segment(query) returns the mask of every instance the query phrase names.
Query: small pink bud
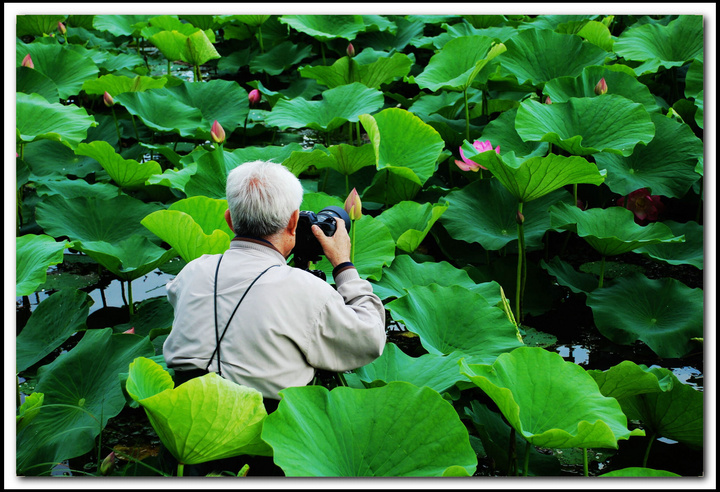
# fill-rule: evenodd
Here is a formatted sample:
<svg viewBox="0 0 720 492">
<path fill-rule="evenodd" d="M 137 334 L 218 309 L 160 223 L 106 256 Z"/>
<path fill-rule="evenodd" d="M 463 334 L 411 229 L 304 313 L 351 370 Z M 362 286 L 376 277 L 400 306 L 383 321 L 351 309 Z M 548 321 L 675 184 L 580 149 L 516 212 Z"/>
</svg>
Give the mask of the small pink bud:
<svg viewBox="0 0 720 492">
<path fill-rule="evenodd" d="M 349 43 L 346 50 L 347 56 L 351 58 L 355 56 L 355 50 L 352 44 L 353 43 Z"/>
<path fill-rule="evenodd" d="M 597 95 L 601 95 L 607 93 L 608 89 L 608 88 L 607 84 L 603 76 L 597 84 L 594 89 L 595 94 Z"/>
<path fill-rule="evenodd" d="M 518 225 L 522 225 L 523 224 L 525 220 L 524 216 L 521 212 L 517 211 L 516 214 L 516 222 Z"/>
<path fill-rule="evenodd" d="M 66 27 L 62 22 L 58 22 L 58 29 L 61 34 L 65 35 L 67 31 Z"/>
<path fill-rule="evenodd" d="M 225 140 L 225 132 L 221 125 L 215 120 L 212 126 L 211 131 L 211 136 L 213 141 L 221 145 Z"/>
<path fill-rule="evenodd" d="M 552 104 L 551 98 L 548 96 L 547 96 L 544 102 L 546 103 L 544 104 Z"/>
<path fill-rule="evenodd" d="M 109 474 L 114 470 L 115 466 L 115 458 L 116 456 L 113 450 L 105 459 L 104 459 L 100 466 L 100 471 L 103 476 L 107 476 Z"/>
<path fill-rule="evenodd" d="M 261 98 L 261 94 L 259 90 L 257 89 L 252 89 L 248 95 L 248 97 L 249 103 L 251 107 L 255 105 L 259 102 Z"/>
<path fill-rule="evenodd" d="M 103 95 L 103 100 L 104 104 L 108 107 L 112 107 L 114 104 L 114 100 L 110 94 L 106 91 L 105 91 Z"/>
<path fill-rule="evenodd" d="M 34 69 L 34 65 L 31 58 L 30 54 L 28 53 L 23 59 L 21 65 L 21 66 L 26 67 L 33 69 Z"/>
<path fill-rule="evenodd" d="M 349 215 L 351 220 L 356 220 L 362 218 L 362 211 L 361 213 L 362 206 L 360 197 L 355 188 L 354 187 L 348 196 L 344 204 L 344 209 Z"/>
<path fill-rule="evenodd" d="M 131 328 L 123 332 L 123 334 L 135 334 L 135 330 L 134 327 L 131 327 Z"/>
</svg>

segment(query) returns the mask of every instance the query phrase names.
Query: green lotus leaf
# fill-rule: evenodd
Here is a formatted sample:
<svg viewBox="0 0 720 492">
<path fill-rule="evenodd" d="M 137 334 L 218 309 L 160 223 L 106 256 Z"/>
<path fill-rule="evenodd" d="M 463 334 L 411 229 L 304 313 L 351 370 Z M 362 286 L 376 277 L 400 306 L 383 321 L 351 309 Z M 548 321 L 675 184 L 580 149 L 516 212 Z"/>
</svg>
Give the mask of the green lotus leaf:
<svg viewBox="0 0 720 492">
<path fill-rule="evenodd" d="M 119 94 L 127 92 L 142 92 L 151 89 L 163 88 L 167 84 L 168 78 L 155 78 L 142 76 L 138 75 L 133 78 L 126 76 L 108 74 L 95 79 L 89 79 L 85 81 L 82 88 L 88 94 L 102 95 L 107 91 L 113 98 Z"/>
<path fill-rule="evenodd" d="M 196 196 L 176 201 L 168 207 L 168 210 L 177 210 L 185 213 L 191 216 L 196 223 L 201 226 L 204 233 L 211 234 L 214 230 L 219 229 L 232 237 L 234 233 L 229 227 L 225 218 L 225 212 L 228 208 L 227 200 L 223 199 L 215 199 L 203 196 Z"/>
<path fill-rule="evenodd" d="M 493 400 L 512 427 L 534 446 L 549 448 L 618 448 L 618 441 L 640 433 L 627 429 L 627 419 L 616 399 L 602 396 L 593 378 L 582 367 L 564 360 L 559 354 L 535 347 L 520 347 L 508 353 L 501 354 L 492 365 L 469 364 L 464 360 L 460 360 L 460 372 L 467 376 Z"/>
<path fill-rule="evenodd" d="M 701 98 L 704 87 L 704 64 L 701 60 L 695 59 L 690 63 L 685 80 L 685 89 L 684 93 L 686 98 L 690 98 L 697 99 L 699 95 Z"/>
<path fill-rule="evenodd" d="M 25 397 L 24 402 L 19 406 L 16 418 L 16 430 L 18 432 L 29 424 L 39 413 L 42 407 L 44 400 L 44 394 L 35 392 Z"/>
<path fill-rule="evenodd" d="M 402 53 L 395 53 L 391 56 L 381 57 L 371 63 L 361 64 L 355 59 L 351 59 L 346 56 L 339 59 L 330 66 L 308 66 L 300 68 L 299 72 L 302 77 L 314 79 L 320 84 L 333 88 L 355 82 L 361 83 L 369 88 L 380 89 L 383 84 L 387 84 L 400 77 L 406 76 L 410 71 L 413 61 L 406 55 Z M 353 68 L 351 75 L 350 70 L 351 63 Z"/>
<path fill-rule="evenodd" d="M 327 149 L 333 159 L 328 162 L 327 166 L 346 176 L 353 174 L 363 168 L 375 164 L 375 156 L 373 146 L 366 144 L 358 147 L 346 144 L 333 145 Z M 316 166 L 320 168 L 326 166 Z"/>
<path fill-rule="evenodd" d="M 574 231 L 603 256 L 617 255 L 631 251 L 639 247 L 664 242 L 683 242 L 684 238 L 675 236 L 669 228 L 661 223 L 651 223 L 645 226 L 641 226 L 635 223 L 632 212 L 622 207 L 610 207 L 606 209 L 595 208 L 584 211 L 563 202 L 550 208 L 550 212 L 552 227 Z"/>
<path fill-rule="evenodd" d="M 503 43 L 496 44 L 493 38 L 485 36 L 463 36 L 448 41 L 430 60 L 422 73 L 414 77 L 414 81 L 421 88 L 426 88 L 433 92 L 443 89 L 462 91 L 466 90 L 472 83 L 478 74 L 487 64 L 491 60 L 504 52 L 506 48 Z"/>
<path fill-rule="evenodd" d="M 591 66 L 585 67 L 580 75 L 575 77 L 567 76 L 554 79 L 547 82 L 543 89 L 543 93 L 551 98 L 552 104 L 566 102 L 571 98 L 596 97 L 594 90 L 599 81 L 604 78 L 608 87 L 608 93 L 622 96 L 636 103 L 641 103 L 648 112 L 659 112 L 660 109 L 655 98 L 646 85 L 637 80 L 637 78 L 610 65 L 611 66 Z"/>
<path fill-rule="evenodd" d="M 590 274 L 576 271 L 570 264 L 563 261 L 557 256 L 548 262 L 541 260 L 540 264 L 550 275 L 554 276 L 559 284 L 567 287 L 576 293 L 588 293 L 594 290 L 598 286 L 598 282 L 595 276 Z"/>
<path fill-rule="evenodd" d="M 298 31 L 313 37 L 319 41 L 324 42 L 337 38 L 341 38 L 351 41 L 356 37 L 358 33 L 366 30 L 366 26 L 362 16 L 358 15 L 283 15 L 278 19 L 280 23 L 286 24 Z"/>
<path fill-rule="evenodd" d="M 649 72 L 656 72 L 660 66 L 667 68 L 678 66 L 695 59 L 703 60 L 704 39 L 703 20 L 702 15 L 680 15 L 676 20 L 672 21 L 665 26 L 653 23 L 625 29 L 614 44 L 614 51 L 625 59 L 644 62 L 634 69 L 639 76 Z"/>
<path fill-rule="evenodd" d="M 518 161 L 513 152 L 501 156 L 493 151 L 477 153 L 471 144 L 465 141 L 463 148 L 465 157 L 479 163 L 489 170 L 519 202 L 529 202 L 570 184 L 588 184 L 599 185 L 604 182 L 606 171 L 598 171 L 597 166 L 578 156 L 567 157 L 556 155 L 551 153 L 544 157 L 536 156 L 523 161 Z"/>
<path fill-rule="evenodd" d="M 16 120 L 18 140 L 26 143 L 41 139 L 47 139 L 57 141 L 73 149 L 83 140 L 87 137 L 88 128 L 97 125 L 93 116 L 88 115 L 85 109 L 72 105 L 66 106 L 59 103 L 51 103 L 38 94 L 27 94 L 16 92 Z"/>
<path fill-rule="evenodd" d="M 234 15 L 225 17 L 228 20 L 236 20 L 245 24 L 252 27 L 256 27 L 261 25 L 265 23 L 270 17 L 270 15 Z"/>
<path fill-rule="evenodd" d="M 646 144 L 652 140 L 655 134 L 655 128 L 643 104 L 635 103 L 619 95 L 606 94 L 595 97 L 571 98 L 562 103 L 544 104 L 530 100 L 522 102 L 516 116 L 516 130 L 523 140 L 550 142 L 572 154 L 585 155 L 606 152 L 627 156 L 631 155 L 638 142 Z"/>
<path fill-rule="evenodd" d="M 375 173 L 371 183 L 362 193 L 363 200 L 370 202 L 383 203 L 388 207 L 400 202 L 413 199 L 421 189 L 421 185 L 417 183 L 417 176 L 413 171 L 408 168 L 400 168 L 388 167 Z"/>
<path fill-rule="evenodd" d="M 385 345 L 382 356 L 369 364 L 355 370 L 360 380 L 369 383 L 376 381 L 382 381 L 388 383 L 395 381 L 404 381 L 419 387 L 426 386 L 440 393 L 446 391 L 458 381 L 466 380 L 457 370 L 458 361 L 464 354 L 455 353 L 444 356 L 433 354 L 425 354 L 415 359 L 407 355 L 392 342 Z"/>
<path fill-rule="evenodd" d="M 230 244 L 230 236 L 222 230 L 217 229 L 210 234 L 206 234 L 201 226 L 188 213 L 177 210 L 159 210 L 146 216 L 141 222 L 146 228 L 166 242 L 187 262 L 206 254 L 214 254 L 226 252 Z"/>
<path fill-rule="evenodd" d="M 133 328 L 136 335 L 147 336 L 152 340 L 161 335 L 169 334 L 174 318 L 174 309 L 167 299 L 167 296 L 163 296 L 143 300 L 137 305 L 128 322 L 114 325 L 113 328 L 116 333 L 121 333 Z"/>
<path fill-rule="evenodd" d="M 157 47 L 169 61 L 182 61 L 190 64 L 194 66 L 200 66 L 213 59 L 221 58 L 221 57 L 204 31 L 200 30 L 188 35 L 173 29 L 174 30 L 164 30 L 150 36 L 148 40 Z"/>
<path fill-rule="evenodd" d="M 629 467 L 597 475 L 599 477 L 643 477 L 647 478 L 654 477 L 680 477 L 682 476 L 672 472 L 663 470 L 659 470 L 643 467 Z"/>
<path fill-rule="evenodd" d="M 85 323 L 93 300 L 84 292 L 71 289 L 62 289 L 40 302 L 28 320 L 25 326 L 16 339 L 16 371 L 21 372 L 35 364 L 52 352 L 76 332 L 86 330 Z"/>
<path fill-rule="evenodd" d="M 678 358 L 688 354 L 693 347 L 692 337 L 703 337 L 703 291 L 699 288 L 691 289 L 677 280 L 669 278 L 654 280 L 641 275 L 618 278 L 612 286 L 594 291 L 588 295 L 586 303 L 592 310 L 596 326 L 603 335 L 616 343 L 628 345 L 640 339 L 661 358 Z"/>
<path fill-rule="evenodd" d="M 371 280 L 380 280 L 383 267 L 391 264 L 395 256 L 395 243 L 389 230 L 385 224 L 379 220 L 368 215 L 364 215 L 361 219 L 354 221 L 352 227 L 356 228 L 354 263 L 361 277 Z"/>
<path fill-rule="evenodd" d="M 149 214 L 162 208 L 159 204 L 146 203 L 126 195 L 120 195 L 108 200 L 104 200 L 93 197 L 82 197 L 67 199 L 59 195 L 53 195 L 47 197 L 36 206 L 36 220 L 46 233 L 56 238 L 65 236 L 74 241 L 90 242 L 95 241 L 103 241 L 110 244 L 116 244 L 135 234 L 140 234 L 159 244 L 159 239 L 141 225 L 140 221 Z"/>
<path fill-rule="evenodd" d="M 684 443 L 693 448 L 702 449 L 704 428 L 703 407 L 704 394 L 690 386 L 679 381 L 672 371 L 664 368 L 659 368 L 655 370 L 673 380 L 672 388 L 668 391 L 641 394 L 621 399 L 620 404 L 629 419 L 640 420 L 648 435 L 661 436 Z"/>
<path fill-rule="evenodd" d="M 120 278 L 127 281 L 131 281 L 147 274 L 177 255 L 173 249 L 167 250 L 152 243 L 146 236 L 135 234 L 118 241 L 111 243 L 104 241 L 78 241 L 74 242 L 74 248 L 85 253 Z"/>
<path fill-rule="evenodd" d="M 473 474 L 477 465 L 477 458 L 470 445 L 467 430 L 450 404 L 431 388 L 419 388 L 407 382 L 392 382 L 385 386 L 368 389 L 338 387 L 331 391 L 319 386 L 293 387 L 281 391 L 282 399 L 277 410 L 268 416 L 261 437 L 273 448 L 274 460 L 283 470 L 286 476 L 389 476 L 441 476 L 446 469 L 454 465 L 463 467 L 469 476 Z"/>
<path fill-rule="evenodd" d="M 75 198 L 83 196 L 94 197 L 101 199 L 110 199 L 122 193 L 117 186 L 109 183 L 98 183 L 90 184 L 86 181 L 81 179 L 68 179 L 64 178 L 58 179 L 52 179 L 52 176 L 32 179 L 36 186 L 36 192 L 39 196 L 60 195 L 66 198 Z"/>
<path fill-rule="evenodd" d="M 114 100 L 121 104 L 131 113 L 141 118 L 149 127 L 162 132 L 176 132 L 185 137 L 210 139 L 210 129 L 216 119 L 224 129 L 228 138 L 240 122 L 245 120 L 249 106 L 246 91 L 239 86 L 238 82 L 216 79 L 207 82 L 199 83 L 186 82 L 174 87 L 148 90 L 144 92 L 130 92 L 119 94 Z"/>
<path fill-rule="evenodd" d="M 201 155 L 197 158 L 195 172 L 189 176 L 184 187 L 185 194 L 190 197 L 197 196 L 205 196 L 218 199 L 224 198 L 226 194 L 226 185 L 227 175 L 229 171 L 243 162 L 236 152 L 227 152 L 220 148 Z"/>
<path fill-rule="evenodd" d="M 476 139 L 482 141 L 490 140 L 494 148 L 501 147 L 501 153 L 512 150 L 518 158 L 525 157 L 544 156 L 548 154 L 548 144 L 544 142 L 540 142 L 526 141 L 522 140 L 515 127 L 515 121 L 518 109 L 514 108 L 503 112 L 495 119 L 489 122 L 482 132 L 482 136 Z M 470 155 L 478 152 L 473 148 Z M 465 157 L 468 157 L 468 152 L 464 150 Z"/>
<path fill-rule="evenodd" d="M 455 351 L 471 356 L 475 360 L 492 360 L 500 354 L 523 345 L 516 327 L 508 318 L 502 309 L 490 305 L 481 295 L 466 288 L 458 286 L 443 286 L 432 284 L 428 286 L 413 286 L 407 288 L 407 294 L 387 304 L 386 308 L 391 312 L 393 319 L 404 323 L 408 330 L 418 334 L 423 347 L 430 353 L 447 355 Z"/>
<path fill-rule="evenodd" d="M 597 370 L 589 370 L 588 372 L 595 380 L 602 394 L 619 400 L 641 394 L 662 392 L 671 390 L 674 384 L 673 379 L 661 372 L 655 367 L 649 369 L 645 366 L 636 364 L 631 361 L 625 360 L 605 371 Z"/>
<path fill-rule="evenodd" d="M 339 127 L 347 121 L 358 122 L 358 116 L 376 111 L 383 106 L 383 97 L 382 92 L 367 87 L 358 82 L 323 91 L 321 101 L 308 101 L 299 97 L 292 100 L 279 100 L 265 121 L 270 125 L 276 126 L 282 130 L 289 128 L 310 128 L 318 131 L 329 132 Z"/>
<path fill-rule="evenodd" d="M 69 175 L 84 177 L 91 173 L 104 173 L 98 162 L 90 158 L 76 155 L 73 149 L 58 140 L 40 139 L 25 145 L 24 152 L 24 162 L 28 165 L 34 179 L 56 180 L 61 179 L 66 181 L 65 176 Z"/>
<path fill-rule="evenodd" d="M 255 389 L 239 385 L 214 373 L 195 378 L 173 389 L 171 377 L 157 363 L 140 358 L 131 363 L 127 385 L 128 393 L 142 405 L 153 427 L 166 447 L 181 464 L 190 465 L 245 454 L 272 456 L 272 451 L 260 437 L 267 414 L 263 402 L 262 394 Z"/>
<path fill-rule="evenodd" d="M 59 95 L 57 86 L 53 80 L 36 70 L 26 67 L 21 66 L 16 68 L 16 92 L 21 92 L 27 94 L 37 93 L 49 102 L 55 103 L 59 102 Z"/>
<path fill-rule="evenodd" d="M 704 227 L 692 221 L 683 224 L 672 221 L 666 221 L 662 223 L 669 227 L 675 236 L 685 236 L 685 242 L 671 243 L 661 243 L 639 247 L 634 251 L 636 252 L 664 262 L 673 265 L 687 264 L 692 265 L 701 270 L 704 268 Z"/>
<path fill-rule="evenodd" d="M 277 76 L 298 64 L 308 57 L 312 55 L 312 45 L 301 46 L 290 41 L 284 41 L 263 54 L 254 56 L 249 64 L 249 68 L 252 73 L 264 72 L 270 75 Z"/>
<path fill-rule="evenodd" d="M 198 31 L 204 31 L 210 42 L 215 43 L 216 41 L 213 29 L 202 29 L 188 22 L 183 22 L 175 15 L 162 15 L 154 17 L 149 20 L 148 25 L 141 30 L 141 36 L 149 40 L 154 35 L 162 31 L 176 31 L 188 37 Z"/>
<path fill-rule="evenodd" d="M 334 196 L 329 195 L 325 193 L 305 193 L 303 196 L 303 200 L 300 209 L 303 210 L 308 210 L 317 213 L 324 208 L 330 206 L 334 206 L 343 207 L 343 201 Z"/>
<path fill-rule="evenodd" d="M 398 255 L 390 266 L 384 269 L 382 277 L 379 281 L 372 283 L 374 292 L 383 300 L 393 297 L 403 297 L 406 293 L 406 289 L 416 285 L 425 286 L 435 283 L 445 286 L 458 285 L 479 294 L 487 300 L 489 304 L 496 305 L 501 302 L 500 287 L 498 283 L 493 281 L 476 284 L 465 270 L 457 268 L 445 261 L 435 262 L 416 263 L 410 255 Z"/>
<path fill-rule="evenodd" d="M 577 33 L 577 34 L 591 43 L 599 47 L 608 52 L 612 51 L 614 42 L 612 35 L 608 27 L 601 22 L 592 20 L 587 22 Z"/>
<path fill-rule="evenodd" d="M 699 158 L 703 156 L 704 144 L 693 132 L 688 125 L 675 121 L 660 114 L 650 115 L 656 129 L 655 136 L 647 145 L 638 145 L 629 157 L 604 152 L 594 155 L 598 167 L 608 169 L 606 185 L 615 193 L 626 195 L 641 188 L 650 188 L 653 194 L 681 199 L 700 177 L 694 170 Z"/>
<path fill-rule="evenodd" d="M 387 169 L 394 171 L 405 171 L 403 174 L 422 186 L 435 171 L 437 166 L 437 161 L 444 147 L 444 142 L 438 133 L 419 118 L 406 110 L 395 108 L 388 108 L 373 116 L 368 114 L 360 116 L 360 122 L 366 130 L 375 151 L 377 170 Z M 409 175 L 406 170 L 412 171 Z"/>
<path fill-rule="evenodd" d="M 48 35 L 57 32 L 58 26 L 58 22 L 62 22 L 66 20 L 67 15 L 16 15 L 16 36 L 20 37 L 28 35 L 39 36 Z"/>
<path fill-rule="evenodd" d="M 39 285 L 46 281 L 48 267 L 62 263 L 64 250 L 74 244 L 67 241 L 56 242 L 54 238 L 47 235 L 27 234 L 16 238 L 16 296 L 28 296 L 36 291 Z"/>
<path fill-rule="evenodd" d="M 86 79 L 93 79 L 97 76 L 99 69 L 92 60 L 71 50 L 65 49 L 60 44 L 52 44 L 34 43 L 28 44 L 18 43 L 16 47 L 17 66 L 21 64 L 22 59 L 28 54 L 31 56 L 35 69 L 50 79 L 56 84 L 60 99 L 67 99 L 71 96 L 79 94 Z"/>
<path fill-rule="evenodd" d="M 149 339 L 134 335 L 122 334 L 113 335 L 111 328 L 86 331 L 77 345 L 71 350 L 59 356 L 51 363 L 40 368 L 35 392 L 44 393 L 44 402 L 40 413 L 17 436 L 16 467 L 19 475 L 47 472 L 58 462 L 85 454 L 96 448 L 96 438 L 109 420 L 119 414 L 126 404 L 117 374 L 122 371 L 137 357 L 153 355 L 154 351 Z"/>
<path fill-rule="evenodd" d="M 517 225 L 516 221 L 517 199 L 496 179 L 483 179 L 471 183 L 460 190 L 451 192 L 440 201 L 449 205 L 449 209 L 443 214 L 439 220 L 453 238 L 472 243 L 479 243 L 486 250 L 498 250 L 517 239 Z M 564 190 L 557 190 L 524 205 L 523 212 L 525 217 L 524 228 L 526 248 L 538 248 L 542 243 L 542 237 L 551 226 L 548 208 L 559 201 L 572 201 L 572 196 Z"/>
<path fill-rule="evenodd" d="M 135 38 L 139 37 L 141 29 L 146 26 L 149 20 L 155 16 L 151 15 L 95 15 L 92 22 L 92 27 L 97 30 L 102 31 L 107 31 L 116 36 L 131 36 Z"/>
<path fill-rule="evenodd" d="M 444 205 L 426 203 L 422 204 L 411 201 L 403 201 L 382 212 L 378 217 L 389 229 L 399 249 L 411 253 L 419 246 L 429 232 L 431 228 L 448 207 Z"/>
<path fill-rule="evenodd" d="M 508 50 L 497 59 L 504 70 L 515 76 L 521 85 L 529 81 L 532 85 L 539 86 L 557 77 L 568 76 L 578 76 L 585 67 L 592 65 L 603 65 L 607 54 L 604 50 L 592 44 L 585 42 L 578 36 L 570 34 L 561 34 L 550 30 L 538 29 L 526 29 L 514 36 L 505 43 Z"/>
<path fill-rule="evenodd" d="M 160 164 L 153 160 L 141 163 L 132 159 L 123 159 L 110 144 L 104 141 L 96 141 L 88 143 L 80 143 L 75 150 L 76 154 L 90 157 L 98 161 L 118 186 L 122 188 L 140 188 L 144 186 L 148 178 L 153 175 L 163 173 Z"/>
</svg>

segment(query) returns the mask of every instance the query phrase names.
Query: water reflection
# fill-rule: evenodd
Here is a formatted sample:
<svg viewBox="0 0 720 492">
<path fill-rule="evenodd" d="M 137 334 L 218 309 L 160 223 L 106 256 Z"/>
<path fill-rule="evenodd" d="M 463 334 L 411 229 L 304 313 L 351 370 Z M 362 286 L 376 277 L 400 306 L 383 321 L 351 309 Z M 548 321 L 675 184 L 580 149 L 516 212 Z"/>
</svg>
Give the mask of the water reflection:
<svg viewBox="0 0 720 492">
<path fill-rule="evenodd" d="M 581 345 L 574 344 L 569 347 L 565 345 L 561 345 L 557 346 L 556 350 L 562 357 L 566 359 L 570 359 L 572 352 L 572 362 L 579 365 L 587 365 L 589 361 L 589 349 Z"/>
</svg>

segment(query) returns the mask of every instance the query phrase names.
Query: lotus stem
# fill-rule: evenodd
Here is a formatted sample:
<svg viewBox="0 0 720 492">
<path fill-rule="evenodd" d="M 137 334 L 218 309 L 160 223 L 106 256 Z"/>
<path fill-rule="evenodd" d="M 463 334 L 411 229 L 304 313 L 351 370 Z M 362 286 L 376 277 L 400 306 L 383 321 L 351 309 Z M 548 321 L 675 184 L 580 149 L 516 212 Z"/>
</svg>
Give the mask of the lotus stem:
<svg viewBox="0 0 720 492">
<path fill-rule="evenodd" d="M 583 454 L 583 472 L 585 477 L 589 477 L 588 464 L 588 449 L 586 448 L 582 448 Z"/>
<path fill-rule="evenodd" d="M 361 146 L 362 144 L 362 140 L 360 130 L 360 121 L 356 122 L 356 132 L 358 141 L 358 145 Z"/>
<path fill-rule="evenodd" d="M 324 44 L 321 42 L 320 41 L 321 54 L 323 62 L 323 66 L 327 65 L 326 64 L 326 59 L 325 55 Z"/>
<path fill-rule="evenodd" d="M 180 477 L 184 476 L 184 464 L 182 463 L 178 463 L 177 470 L 177 476 Z"/>
<path fill-rule="evenodd" d="M 345 186 L 346 190 L 345 192 L 346 196 L 349 195 L 349 175 L 346 174 L 345 177 Z"/>
<path fill-rule="evenodd" d="M 489 118 L 488 98 L 487 93 L 487 86 L 484 86 L 482 92 L 482 105 L 481 109 L 483 118 L 484 116 L 484 121 L 482 122 L 486 123 Z"/>
<path fill-rule="evenodd" d="M 352 220 L 351 233 L 351 262 L 354 263 L 355 245 L 355 228 L 356 230 L 355 224 L 356 220 Z"/>
<path fill-rule="evenodd" d="M 261 53 L 264 53 L 263 37 L 262 34 L 261 25 L 258 25 L 258 40 Z"/>
<path fill-rule="evenodd" d="M 349 57 L 347 58 L 349 59 L 348 66 L 348 84 L 353 83 L 353 59 Z"/>
<path fill-rule="evenodd" d="M 132 316 L 134 313 L 133 305 L 132 290 L 132 281 L 128 279 L 127 284 L 128 296 L 129 304 L 128 302 L 129 310 L 129 314 Z"/>
<path fill-rule="evenodd" d="M 573 183 L 573 192 L 574 202 L 576 206 L 578 202 L 578 186 L 576 182 L 574 185 Z"/>
<path fill-rule="evenodd" d="M 128 305 L 125 293 L 124 284 L 123 280 L 120 280 L 120 285 L 121 295 L 124 303 Z"/>
<path fill-rule="evenodd" d="M 598 288 L 602 288 L 603 287 L 603 283 L 605 270 L 605 255 L 602 255 L 601 264 L 600 274 L 599 279 Z"/>
<path fill-rule="evenodd" d="M 118 148 L 121 149 L 122 147 L 122 138 L 118 122 L 114 108 L 111 105 L 111 109 L 113 116 L 118 137 Z"/>
<path fill-rule="evenodd" d="M 135 135 L 138 142 L 140 141 L 139 135 L 137 127 L 134 116 L 132 113 L 130 113 L 131 119 L 133 126 Z"/>
<path fill-rule="evenodd" d="M 167 75 L 170 76 L 171 74 L 171 61 L 169 58 L 167 61 Z"/>
<path fill-rule="evenodd" d="M 470 141 L 469 130 L 469 110 L 468 105 L 467 88 L 463 91 L 464 97 L 465 108 L 466 134 L 466 140 Z"/>
<path fill-rule="evenodd" d="M 529 467 L 529 461 L 531 448 L 531 444 L 530 441 L 526 441 L 526 445 L 524 459 L 524 465 L 523 472 L 522 476 L 527 476 Z"/>
<path fill-rule="evenodd" d="M 646 449 L 643 460 L 642 467 L 647 467 L 647 464 L 650 452 L 652 445 L 655 441 L 656 433 L 653 433 L 651 436 Z"/>
<path fill-rule="evenodd" d="M 517 467 L 517 463 L 515 433 L 515 428 L 511 426 L 509 443 L 508 458 L 508 468 L 507 475 L 510 476 L 516 473 Z"/>
<path fill-rule="evenodd" d="M 243 136 L 242 143 L 243 147 L 245 146 L 246 138 L 246 130 L 249 117 L 249 110 L 248 113 L 246 116 L 244 123 Z"/>
<path fill-rule="evenodd" d="M 521 301 L 523 290 L 523 274 L 525 249 L 524 244 L 524 228 L 522 221 L 518 220 L 518 258 L 516 278 L 516 309 L 515 316 L 519 324 L 522 320 Z M 521 200 L 518 204 L 518 215 L 522 215 L 523 203 Z"/>
<path fill-rule="evenodd" d="M 353 134 L 352 130 L 353 130 L 352 126 L 352 122 L 348 122 L 348 127 L 347 125 L 348 131 L 348 143 L 351 144 L 352 144 L 353 138 L 352 134 Z"/>
</svg>

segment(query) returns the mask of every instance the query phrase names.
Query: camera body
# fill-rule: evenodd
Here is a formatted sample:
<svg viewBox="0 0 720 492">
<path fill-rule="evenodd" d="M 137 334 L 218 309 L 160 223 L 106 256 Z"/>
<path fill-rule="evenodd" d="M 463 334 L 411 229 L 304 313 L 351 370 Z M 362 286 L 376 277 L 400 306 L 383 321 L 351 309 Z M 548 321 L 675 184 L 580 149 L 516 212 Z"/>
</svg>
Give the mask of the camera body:
<svg viewBox="0 0 720 492">
<path fill-rule="evenodd" d="M 296 245 L 292 251 L 294 259 L 294 263 L 295 267 L 307 269 L 310 261 L 315 262 L 319 261 L 323 251 L 321 246 L 312 232 L 312 225 L 316 225 L 320 227 L 324 234 L 329 237 L 333 236 L 336 233 L 337 225 L 334 218 L 342 218 L 345 222 L 346 231 L 350 232 L 351 222 L 349 215 L 343 208 L 335 206 L 324 207 L 318 214 L 311 211 L 300 211 L 296 234 Z"/>
</svg>

